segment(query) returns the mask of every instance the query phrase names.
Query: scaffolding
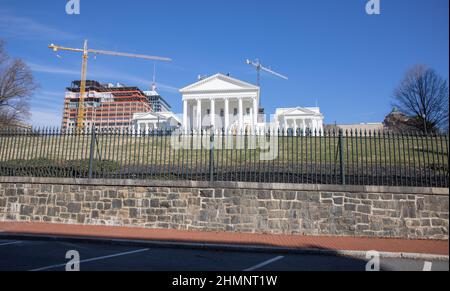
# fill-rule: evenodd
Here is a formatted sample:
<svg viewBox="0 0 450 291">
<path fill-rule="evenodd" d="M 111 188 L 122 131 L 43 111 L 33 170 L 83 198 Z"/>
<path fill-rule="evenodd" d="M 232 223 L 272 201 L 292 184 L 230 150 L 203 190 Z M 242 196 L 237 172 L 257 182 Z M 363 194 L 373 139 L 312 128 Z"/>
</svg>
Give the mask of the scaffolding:
<svg viewBox="0 0 450 291">
<path fill-rule="evenodd" d="M 88 128 L 94 127 L 100 130 L 128 130 L 132 125 L 133 114 L 152 112 L 152 106 L 147 97 L 138 87 L 129 87 L 118 84 L 115 86 L 111 84 L 103 85 L 95 81 L 86 81 L 86 91 L 84 101 L 84 105 L 85 115 L 83 127 Z M 72 131 L 77 128 L 77 117 L 80 99 L 80 81 L 74 81 L 71 86 L 66 89 L 62 127 L 65 131 Z"/>
</svg>

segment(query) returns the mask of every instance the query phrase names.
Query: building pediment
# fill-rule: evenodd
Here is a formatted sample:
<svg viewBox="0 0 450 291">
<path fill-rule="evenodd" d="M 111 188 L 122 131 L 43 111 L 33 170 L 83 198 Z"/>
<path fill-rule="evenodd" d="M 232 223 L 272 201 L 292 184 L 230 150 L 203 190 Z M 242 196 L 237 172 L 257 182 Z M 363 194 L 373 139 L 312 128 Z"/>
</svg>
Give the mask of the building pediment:
<svg viewBox="0 0 450 291">
<path fill-rule="evenodd" d="M 311 110 L 301 109 L 297 109 L 287 112 L 285 112 L 284 115 L 309 115 L 313 114 L 314 116 L 314 112 L 310 111 Z"/>
<path fill-rule="evenodd" d="M 277 115 L 289 116 L 306 115 L 317 115 L 317 113 L 312 111 L 305 108 L 300 108 L 299 106 L 299 108 L 281 109 L 277 110 Z"/>
<path fill-rule="evenodd" d="M 161 116 L 155 113 L 149 112 L 147 113 L 140 113 L 134 114 L 133 119 L 146 120 L 158 120 L 156 119 L 161 118 Z"/>
<path fill-rule="evenodd" d="M 181 120 L 172 112 L 160 112 L 156 113 L 154 112 L 149 112 L 147 113 L 140 113 L 134 114 L 133 119 L 133 120 L 148 121 L 167 121 L 172 119 L 177 122 L 181 124 Z"/>
<path fill-rule="evenodd" d="M 217 74 L 215 75 L 199 81 L 180 90 L 180 93 L 184 94 L 188 93 L 209 92 L 226 92 L 249 91 L 259 91 L 259 87 L 243 81 L 221 74 Z"/>
</svg>

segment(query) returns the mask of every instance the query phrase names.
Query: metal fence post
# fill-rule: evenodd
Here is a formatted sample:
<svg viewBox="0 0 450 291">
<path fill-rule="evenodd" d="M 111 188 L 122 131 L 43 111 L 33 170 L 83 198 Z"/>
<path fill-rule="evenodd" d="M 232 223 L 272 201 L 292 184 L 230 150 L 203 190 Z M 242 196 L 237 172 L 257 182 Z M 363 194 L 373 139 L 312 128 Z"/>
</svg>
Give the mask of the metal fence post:
<svg viewBox="0 0 450 291">
<path fill-rule="evenodd" d="M 344 150 L 344 142 L 343 131 L 341 128 L 339 131 L 339 153 L 340 171 L 341 181 L 342 185 L 344 185 L 346 184 L 345 177 L 344 158 L 343 152 Z"/>
<path fill-rule="evenodd" d="M 91 134 L 90 151 L 89 163 L 88 174 L 88 178 L 91 179 L 93 175 L 93 167 L 94 153 L 96 137 L 95 129 L 94 125 L 91 130 Z"/>
<path fill-rule="evenodd" d="M 209 168 L 210 182 L 213 182 L 214 180 L 214 133 L 212 132 L 210 136 L 210 151 Z"/>
</svg>

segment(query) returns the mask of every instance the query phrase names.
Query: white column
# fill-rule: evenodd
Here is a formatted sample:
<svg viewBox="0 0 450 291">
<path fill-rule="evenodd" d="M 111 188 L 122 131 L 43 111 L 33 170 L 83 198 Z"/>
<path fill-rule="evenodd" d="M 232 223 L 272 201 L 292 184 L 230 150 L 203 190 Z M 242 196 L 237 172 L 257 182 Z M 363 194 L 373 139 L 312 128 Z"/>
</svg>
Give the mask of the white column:
<svg viewBox="0 0 450 291">
<path fill-rule="evenodd" d="M 320 130 L 319 125 L 319 120 L 317 119 L 315 119 L 316 134 L 318 137 L 319 133 L 319 128 Z"/>
<path fill-rule="evenodd" d="M 243 99 L 241 98 L 238 99 L 239 103 L 239 129 L 242 130 L 244 129 L 244 125 L 243 110 Z"/>
<path fill-rule="evenodd" d="M 307 126 L 309 131 L 311 134 L 312 136 L 313 132 L 313 123 L 312 119 L 309 119 L 308 122 Z"/>
<path fill-rule="evenodd" d="M 317 121 L 314 117 L 312 120 L 313 134 L 315 137 L 317 134 L 317 128 L 318 130 L 317 125 Z"/>
<path fill-rule="evenodd" d="M 284 117 L 284 130 L 286 131 L 288 127 L 288 124 L 287 119 L 288 118 Z"/>
<path fill-rule="evenodd" d="M 251 130 L 253 130 L 253 125 L 254 121 L 253 116 L 253 104 L 251 109 L 250 107 L 250 110 L 249 117 Z"/>
<path fill-rule="evenodd" d="M 229 129 L 229 100 L 227 97 L 225 100 L 224 117 L 224 124 L 225 132 L 228 133 Z"/>
<path fill-rule="evenodd" d="M 319 123 L 320 121 L 320 125 L 321 135 L 324 136 L 324 130 L 323 123 L 323 119 L 320 119 Z"/>
<path fill-rule="evenodd" d="M 215 99 L 211 98 L 213 99 L 210 99 L 210 118 L 211 122 L 212 130 L 215 130 Z"/>
<path fill-rule="evenodd" d="M 201 103 L 201 99 L 197 99 L 197 128 L 198 132 L 201 132 L 202 128 L 202 116 Z"/>
<path fill-rule="evenodd" d="M 188 104 L 187 100 L 184 100 L 183 103 L 183 126 L 185 133 L 186 135 L 188 131 Z"/>
<path fill-rule="evenodd" d="M 253 128 L 256 129 L 256 126 L 258 122 L 258 108 L 257 99 L 255 96 L 253 99 Z"/>
<path fill-rule="evenodd" d="M 302 133 L 304 137 L 306 133 L 306 122 L 304 118 L 302 120 Z"/>
<path fill-rule="evenodd" d="M 297 136 L 298 125 L 297 124 L 297 119 L 294 119 L 294 136 Z"/>
</svg>

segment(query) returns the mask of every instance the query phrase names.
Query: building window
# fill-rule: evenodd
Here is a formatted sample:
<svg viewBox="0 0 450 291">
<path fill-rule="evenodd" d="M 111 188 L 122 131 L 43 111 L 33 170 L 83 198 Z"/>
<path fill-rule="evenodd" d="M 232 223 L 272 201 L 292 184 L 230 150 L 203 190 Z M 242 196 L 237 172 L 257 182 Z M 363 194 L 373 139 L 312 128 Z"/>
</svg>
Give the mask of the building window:
<svg viewBox="0 0 450 291">
<path fill-rule="evenodd" d="M 209 115 L 210 115 L 210 109 L 207 109 L 207 110 L 206 114 Z"/>
<path fill-rule="evenodd" d="M 234 114 L 233 112 L 234 116 L 236 116 L 238 115 L 238 109 L 236 108 L 234 108 Z"/>
<path fill-rule="evenodd" d="M 250 108 L 246 108 L 246 114 L 249 115 L 250 115 Z"/>
<path fill-rule="evenodd" d="M 220 117 L 224 117 L 224 111 L 222 108 L 220 111 Z"/>
</svg>

